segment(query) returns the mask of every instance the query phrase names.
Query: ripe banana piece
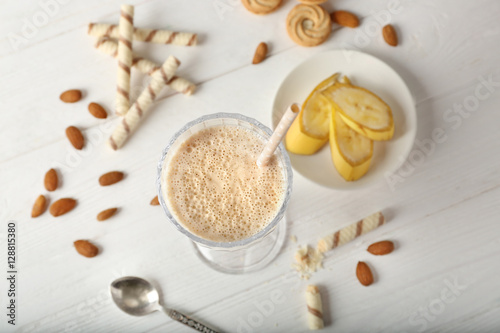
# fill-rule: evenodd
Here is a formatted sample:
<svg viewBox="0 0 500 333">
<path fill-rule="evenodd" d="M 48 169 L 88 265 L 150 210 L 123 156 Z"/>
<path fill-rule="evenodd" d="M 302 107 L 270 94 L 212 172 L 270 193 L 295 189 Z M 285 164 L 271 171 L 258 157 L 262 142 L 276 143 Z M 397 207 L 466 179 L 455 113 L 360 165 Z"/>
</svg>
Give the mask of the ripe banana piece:
<svg viewBox="0 0 500 333">
<path fill-rule="evenodd" d="M 334 112 L 331 117 L 330 126 L 330 144 L 332 160 L 339 174 L 347 181 L 355 181 L 365 175 L 369 168 L 373 153 L 373 141 L 359 134 L 347 125 L 343 120 L 339 112 Z"/>
<path fill-rule="evenodd" d="M 329 126 L 329 119 L 330 115 L 333 110 L 333 106 L 329 100 L 320 93 L 334 84 L 340 74 L 336 73 L 323 81 L 315 87 L 303 104 L 301 111 L 290 127 L 285 138 L 285 144 L 288 151 L 295 154 L 310 155 L 316 153 L 319 149 L 325 145 L 328 140 Z"/>
<path fill-rule="evenodd" d="M 335 110 L 342 118 L 345 123 L 351 128 L 360 134 L 369 138 L 369 139 L 378 141 L 391 139 L 394 132 L 394 123 L 391 108 L 381 99 L 376 95 L 366 89 L 352 85 L 345 75 L 342 81 L 338 81 L 334 84 L 321 92 L 325 97 L 331 101 Z"/>
</svg>

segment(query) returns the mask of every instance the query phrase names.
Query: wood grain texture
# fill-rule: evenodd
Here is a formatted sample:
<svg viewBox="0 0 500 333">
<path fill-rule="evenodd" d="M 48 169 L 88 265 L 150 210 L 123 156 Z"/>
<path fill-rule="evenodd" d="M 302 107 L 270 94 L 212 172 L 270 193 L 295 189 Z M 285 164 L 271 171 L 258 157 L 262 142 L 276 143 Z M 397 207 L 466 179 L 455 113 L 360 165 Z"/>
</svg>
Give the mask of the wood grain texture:
<svg viewBox="0 0 500 333">
<path fill-rule="evenodd" d="M 497 19 L 500 3 L 494 0 L 466 1 L 401 1 L 403 11 L 391 17 L 391 23 L 399 29 L 400 46 L 390 49 L 379 35 L 368 36 L 370 25 L 376 26 L 387 1 L 329 1 L 323 5 L 329 11 L 342 8 L 358 14 L 362 21 L 358 29 L 336 28 L 327 43 L 315 48 L 299 48 L 287 37 L 284 25 L 286 15 L 295 4 L 291 0 L 269 16 L 252 16 L 236 1 L 153 0 L 128 2 L 135 6 L 137 26 L 198 32 L 200 44 L 192 48 L 141 43 L 133 51 L 161 64 L 171 53 L 183 62 L 178 74 L 201 86 L 191 98 L 165 90 L 133 139 L 117 154 L 104 145 L 119 118 L 95 119 L 85 109 L 91 100 L 111 109 L 114 100 L 115 60 L 96 51 L 85 29 L 90 21 L 117 23 L 121 1 L 67 2 L 18 51 L 10 47 L 9 32 L 21 34 L 24 18 L 30 20 L 41 8 L 38 1 L 1 3 L 0 26 L 0 102 L 3 114 L 0 130 L 0 221 L 17 220 L 19 228 L 19 332 L 192 332 L 159 313 L 144 318 L 128 317 L 115 307 L 108 294 L 108 284 L 122 275 L 140 275 L 155 282 L 162 290 L 166 304 L 224 331 L 236 331 L 260 311 L 259 306 L 280 295 L 268 315 L 262 315 L 262 321 L 250 327 L 255 332 L 306 331 L 307 325 L 302 292 L 308 283 L 318 284 L 324 291 L 325 331 L 345 332 L 482 331 L 497 332 L 500 328 L 500 304 L 496 292 L 500 270 L 495 260 L 500 254 L 500 231 L 498 203 L 500 196 L 500 136 L 500 86 L 473 111 L 458 120 L 446 121 L 447 111 L 474 94 L 481 77 L 500 83 L 500 27 Z M 416 101 L 418 116 L 418 141 L 425 142 L 436 128 L 443 128 L 447 137 L 416 167 L 393 190 L 383 181 L 364 191 L 336 192 L 319 187 L 295 173 L 293 194 L 287 214 L 290 235 L 297 235 L 298 244 L 315 244 L 320 237 L 381 209 L 388 218 L 388 224 L 326 255 L 325 268 L 314 275 L 310 281 L 301 281 L 290 267 L 297 244 L 288 241 L 279 257 L 263 271 L 243 276 L 222 275 L 201 264 L 188 241 L 169 224 L 161 209 L 149 205 L 155 192 L 156 164 L 167 141 L 181 126 L 199 116 L 220 111 L 244 113 L 270 126 L 272 101 L 277 88 L 289 71 L 308 57 L 324 50 L 343 47 L 357 49 L 377 56 L 396 69 L 408 83 Z M 29 217 L 34 197 L 43 192 L 43 172 L 56 167 L 64 184 L 49 195 L 51 202 L 64 197 L 78 198 L 78 205 L 72 212 L 56 219 L 45 213 L 33 221 Z M 367 289 L 359 285 L 354 275 L 357 261 L 365 261 L 374 268 L 375 283 Z M 63 130 L 72 124 L 82 129 L 87 141 L 85 148 L 77 153 L 66 141 Z M 98 256 L 87 261 L 74 251 L 72 241 L 85 238 L 103 249 Z M 392 254 L 376 258 L 365 251 L 368 244 L 385 239 L 395 240 L 396 248 Z M 124 170 L 128 178 L 110 187 L 101 188 L 95 180 L 109 170 Z M 248 63 L 256 44 L 265 39 L 272 46 L 270 55 L 257 67 Z M 60 92 L 72 88 L 82 89 L 84 96 L 78 104 L 64 104 L 58 99 Z M 120 206 L 120 214 L 103 224 L 95 221 L 96 214 L 106 208 Z M 137 73 L 132 80 L 132 99 L 147 85 L 148 78 Z M 12 330 L 1 320 L 0 332 Z M 449 302 L 440 302 L 444 288 Z M 0 240 L 5 241 L 5 230 L 0 230 Z M 0 266 L 5 267 L 5 256 L 0 256 Z M 454 282 L 463 289 L 449 289 Z M 5 292 L 6 282 L 2 281 L 0 291 Z"/>
</svg>

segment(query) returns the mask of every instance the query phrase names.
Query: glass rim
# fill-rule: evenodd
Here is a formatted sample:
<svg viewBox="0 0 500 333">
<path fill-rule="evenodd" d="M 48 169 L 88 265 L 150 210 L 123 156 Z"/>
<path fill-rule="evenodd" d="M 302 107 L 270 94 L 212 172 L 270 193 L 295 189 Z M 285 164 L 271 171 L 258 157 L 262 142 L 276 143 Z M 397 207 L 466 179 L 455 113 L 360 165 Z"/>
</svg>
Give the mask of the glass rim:
<svg viewBox="0 0 500 333">
<path fill-rule="evenodd" d="M 198 236 L 192 233 L 186 228 L 180 224 L 170 211 L 163 197 L 162 184 L 162 174 L 164 163 L 169 151 L 180 136 L 189 129 L 196 125 L 209 120 L 226 118 L 245 122 L 256 127 L 265 133 L 267 139 L 269 139 L 272 133 L 271 129 L 261 123 L 257 120 L 238 113 L 226 113 L 222 112 L 202 116 L 194 120 L 189 122 L 173 135 L 166 146 L 162 151 L 160 159 L 157 166 L 157 176 L 156 183 L 158 194 L 159 202 L 164 212 L 175 227 L 179 231 L 196 243 L 207 247 L 214 248 L 231 249 L 245 246 L 261 239 L 269 233 L 283 218 L 290 199 L 293 182 L 293 176 L 290 159 L 282 142 L 278 147 L 278 149 L 281 155 L 280 162 L 283 166 L 286 184 L 285 194 L 279 210 L 274 218 L 261 230 L 250 237 L 241 240 L 230 242 L 218 242 L 205 239 Z"/>
</svg>

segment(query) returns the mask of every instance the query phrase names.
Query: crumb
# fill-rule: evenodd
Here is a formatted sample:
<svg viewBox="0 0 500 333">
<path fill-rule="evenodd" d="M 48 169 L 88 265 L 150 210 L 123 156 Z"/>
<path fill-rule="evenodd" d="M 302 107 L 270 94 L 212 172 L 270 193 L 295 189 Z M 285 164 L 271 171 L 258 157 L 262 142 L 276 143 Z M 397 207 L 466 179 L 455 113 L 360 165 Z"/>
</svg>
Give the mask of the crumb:
<svg viewBox="0 0 500 333">
<path fill-rule="evenodd" d="M 311 246 L 305 246 L 299 247 L 295 254 L 295 259 L 296 263 L 292 264 L 292 267 L 298 272 L 301 279 L 308 280 L 312 274 L 319 269 L 323 268 L 322 263 L 323 255 L 317 250 L 310 247 Z"/>
<path fill-rule="evenodd" d="M 297 237 L 295 235 L 292 235 L 291 234 L 290 239 L 293 243 L 297 243 Z"/>
</svg>

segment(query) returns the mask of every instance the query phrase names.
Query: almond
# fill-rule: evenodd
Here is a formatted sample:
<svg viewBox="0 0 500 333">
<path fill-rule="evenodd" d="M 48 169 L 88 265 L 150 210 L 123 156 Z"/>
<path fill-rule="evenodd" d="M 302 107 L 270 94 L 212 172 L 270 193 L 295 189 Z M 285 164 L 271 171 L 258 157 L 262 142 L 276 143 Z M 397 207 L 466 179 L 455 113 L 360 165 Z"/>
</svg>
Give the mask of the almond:
<svg viewBox="0 0 500 333">
<path fill-rule="evenodd" d="M 48 192 L 49 191 L 53 191 L 57 189 L 58 183 L 58 177 L 57 173 L 55 169 L 50 169 L 45 175 L 44 181 L 44 185 Z"/>
<path fill-rule="evenodd" d="M 359 21 L 358 17 L 354 14 L 346 11 L 335 11 L 331 13 L 331 17 L 332 21 L 342 26 L 353 28 L 355 28 L 359 26 Z"/>
<path fill-rule="evenodd" d="M 73 126 L 71 126 L 66 129 L 66 135 L 71 144 L 77 149 L 80 150 L 83 148 L 84 144 L 84 139 L 82 134 L 80 130 Z"/>
<path fill-rule="evenodd" d="M 373 276 L 371 271 L 368 265 L 364 262 L 359 261 L 357 265 L 356 271 L 356 275 L 359 281 L 362 285 L 367 286 L 371 285 L 373 282 Z"/>
<path fill-rule="evenodd" d="M 99 182 L 101 186 L 108 186 L 116 183 L 122 180 L 124 176 L 125 175 L 121 172 L 117 171 L 113 171 L 102 175 L 99 179 Z"/>
<path fill-rule="evenodd" d="M 47 201 L 45 197 L 46 196 L 40 195 L 36 200 L 33 206 L 31 215 L 34 219 L 44 213 L 46 209 L 46 205 Z"/>
<path fill-rule="evenodd" d="M 150 205 L 156 206 L 159 205 L 159 201 L 158 196 L 156 196 L 151 200 Z"/>
<path fill-rule="evenodd" d="M 73 89 L 72 90 L 68 90 L 62 93 L 60 96 L 61 101 L 65 102 L 66 103 L 74 103 L 80 100 L 82 96 L 81 90 Z"/>
<path fill-rule="evenodd" d="M 265 58 L 267 54 L 268 50 L 267 44 L 263 42 L 261 42 L 258 46 L 255 52 L 253 59 L 253 64 L 257 64 L 263 61 Z"/>
<path fill-rule="evenodd" d="M 392 46 L 394 47 L 398 45 L 398 37 L 396 32 L 393 26 L 389 24 L 385 26 L 384 26 L 382 31 L 384 39 L 388 45 Z"/>
<path fill-rule="evenodd" d="M 107 118 L 107 113 L 103 107 L 100 104 L 96 103 L 91 103 L 88 105 L 88 109 L 91 114 L 95 117 L 100 119 L 104 119 Z"/>
<path fill-rule="evenodd" d="M 111 208 L 100 212 L 97 216 L 97 220 L 99 221 L 103 221 L 108 219 L 114 215 L 117 211 L 117 208 Z"/>
<path fill-rule="evenodd" d="M 391 253 L 394 249 L 394 245 L 392 241 L 384 240 L 386 241 L 382 241 L 371 244 L 367 249 L 367 251 L 374 255 L 385 255 Z"/>
<path fill-rule="evenodd" d="M 76 205 L 76 200 L 69 198 L 63 198 L 58 200 L 51 205 L 49 210 L 51 214 L 55 217 L 65 214 L 72 210 Z"/>
<path fill-rule="evenodd" d="M 88 241 L 84 240 L 78 240 L 74 242 L 75 250 L 76 248 L 77 252 L 83 256 L 90 258 L 95 257 L 98 253 L 99 251 L 97 247 L 93 244 Z"/>
</svg>

